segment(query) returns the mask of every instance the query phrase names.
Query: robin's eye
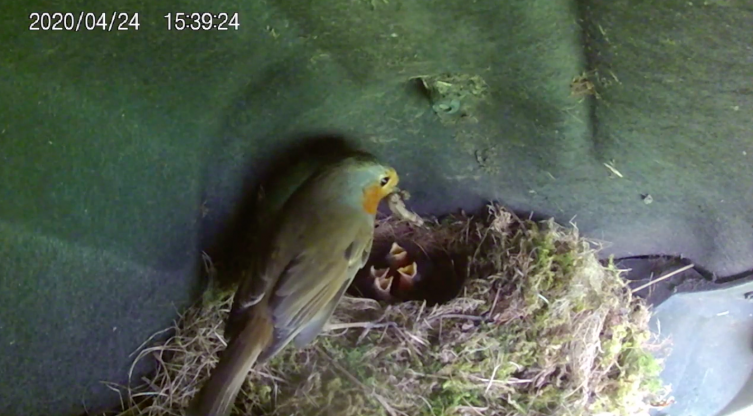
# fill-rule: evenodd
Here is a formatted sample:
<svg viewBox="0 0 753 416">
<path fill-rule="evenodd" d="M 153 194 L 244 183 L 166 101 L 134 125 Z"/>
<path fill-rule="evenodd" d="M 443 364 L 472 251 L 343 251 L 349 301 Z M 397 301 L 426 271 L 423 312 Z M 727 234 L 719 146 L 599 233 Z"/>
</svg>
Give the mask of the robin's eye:
<svg viewBox="0 0 753 416">
<path fill-rule="evenodd" d="M 390 181 L 390 177 L 389 176 L 385 176 L 381 179 L 380 184 L 383 187 L 387 185 Z"/>
</svg>

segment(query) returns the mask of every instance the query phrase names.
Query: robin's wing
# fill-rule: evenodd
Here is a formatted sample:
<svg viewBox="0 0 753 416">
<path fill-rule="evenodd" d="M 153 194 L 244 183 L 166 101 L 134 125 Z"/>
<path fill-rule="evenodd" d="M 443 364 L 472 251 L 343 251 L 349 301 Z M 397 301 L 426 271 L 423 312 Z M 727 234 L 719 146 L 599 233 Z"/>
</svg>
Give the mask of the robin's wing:
<svg viewBox="0 0 753 416">
<path fill-rule="evenodd" d="M 273 240 L 269 237 L 276 231 L 278 235 L 285 235 L 290 237 L 290 241 L 299 241 L 303 236 L 305 229 L 299 226 L 294 226 L 282 231 L 275 229 L 268 229 L 258 243 L 250 266 L 241 277 L 239 286 L 234 296 L 233 303 L 226 324 L 224 334 L 228 342 L 238 334 L 249 319 L 248 314 L 253 313 L 253 308 L 270 290 L 276 284 L 278 276 L 285 275 L 289 270 L 294 268 L 302 258 L 287 245 L 281 245 L 279 240 Z"/>
<path fill-rule="evenodd" d="M 270 358 L 295 338 L 298 346 L 305 345 L 317 336 L 333 312 L 358 270 L 365 265 L 372 245 L 373 227 L 368 221 L 362 221 L 344 233 L 349 239 L 329 238 L 334 244 L 328 247 L 326 243 L 299 254 L 279 279 L 269 300 L 269 307 L 275 326 L 275 338 L 272 344 L 260 357 L 260 361 Z"/>
<path fill-rule="evenodd" d="M 310 161 L 305 161 L 292 170 L 274 188 L 260 208 L 263 221 L 271 221 L 271 224 L 260 224 L 259 228 L 260 236 L 256 241 L 250 266 L 241 277 L 241 283 L 236 291 L 228 322 L 228 327 L 233 320 L 245 321 L 244 315 L 265 296 L 284 274 L 302 260 L 300 254 L 295 249 L 311 230 L 310 224 L 321 220 L 321 218 L 312 218 L 312 213 L 306 212 L 307 219 L 303 220 L 299 207 L 305 205 L 306 197 L 312 189 L 305 186 L 310 181 L 320 165 Z M 284 217 L 300 219 L 295 221 L 284 221 Z"/>
<path fill-rule="evenodd" d="M 372 236 L 369 236 L 365 247 L 356 248 L 353 246 L 355 250 L 361 250 L 361 258 L 356 257 L 352 257 L 353 262 L 349 263 L 348 272 L 349 277 L 329 304 L 323 309 L 307 324 L 300 331 L 294 338 L 294 344 L 298 349 L 310 343 L 322 330 L 324 326 L 332 315 L 344 294 L 352 282 L 356 274 L 366 263 L 368 259 L 372 244 Z"/>
</svg>

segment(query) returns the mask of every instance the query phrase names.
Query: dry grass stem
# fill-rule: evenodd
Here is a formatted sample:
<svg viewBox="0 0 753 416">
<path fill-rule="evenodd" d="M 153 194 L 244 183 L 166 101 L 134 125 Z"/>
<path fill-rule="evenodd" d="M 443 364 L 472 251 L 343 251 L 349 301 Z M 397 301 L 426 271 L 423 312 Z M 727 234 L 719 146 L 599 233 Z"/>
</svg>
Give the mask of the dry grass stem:
<svg viewBox="0 0 753 416">
<path fill-rule="evenodd" d="M 638 287 L 633 289 L 632 292 L 635 293 L 647 287 L 653 286 L 657 283 L 672 277 L 678 274 L 688 270 L 694 267 L 694 264 L 690 264 L 671 272 L 669 272 L 662 276 L 649 282 Z"/>
</svg>

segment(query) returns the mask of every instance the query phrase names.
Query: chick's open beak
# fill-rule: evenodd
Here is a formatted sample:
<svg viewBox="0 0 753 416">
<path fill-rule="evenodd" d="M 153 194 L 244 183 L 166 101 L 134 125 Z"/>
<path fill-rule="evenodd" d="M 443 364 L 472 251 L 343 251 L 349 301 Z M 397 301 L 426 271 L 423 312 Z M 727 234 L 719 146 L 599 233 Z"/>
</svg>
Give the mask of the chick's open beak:
<svg viewBox="0 0 753 416">
<path fill-rule="evenodd" d="M 418 263 L 414 262 L 403 267 L 397 269 L 399 281 L 399 286 L 402 291 L 410 290 L 413 286 L 415 282 L 416 278 L 418 274 L 417 264 Z"/>
<path fill-rule="evenodd" d="M 389 252 L 386 257 L 389 265 L 393 268 L 398 268 L 406 266 L 408 263 L 408 255 L 407 251 L 395 242 L 393 242 Z"/>
<path fill-rule="evenodd" d="M 373 284 L 376 294 L 378 298 L 383 300 L 387 300 L 391 299 L 390 291 L 393 283 L 393 276 L 388 275 L 389 273 L 389 268 L 381 269 L 376 269 L 372 264 L 370 274 L 373 279 Z"/>
</svg>

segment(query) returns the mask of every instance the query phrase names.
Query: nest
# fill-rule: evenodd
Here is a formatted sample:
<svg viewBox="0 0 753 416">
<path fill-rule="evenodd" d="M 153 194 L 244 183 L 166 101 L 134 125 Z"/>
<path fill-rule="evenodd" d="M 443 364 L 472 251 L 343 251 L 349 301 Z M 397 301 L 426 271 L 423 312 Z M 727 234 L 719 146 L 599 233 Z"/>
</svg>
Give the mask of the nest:
<svg viewBox="0 0 753 416">
<path fill-rule="evenodd" d="M 559 226 L 552 221 L 536 222 L 519 218 L 499 206 L 491 205 L 485 219 L 454 215 L 440 222 L 422 218 L 421 224 L 391 217 L 379 221 L 374 243 L 389 244 L 397 238 L 409 239 L 428 253 L 448 253 L 452 259 L 462 259 L 463 279 L 450 300 L 433 302 L 415 300 L 391 304 L 347 295 L 324 332 L 309 346 L 299 351 L 289 347 L 267 364 L 252 370 L 235 404 L 234 415 L 390 415 L 643 415 L 665 398 L 668 391 L 660 382 L 659 347 L 648 330 L 649 310 L 642 300 L 632 296 L 612 262 L 600 262 L 592 245 L 580 237 L 576 228 Z M 224 349 L 223 324 L 232 302 L 232 291 L 210 290 L 201 304 L 187 310 L 172 328 L 173 334 L 166 342 L 143 349 L 136 360 L 155 358 L 159 367 L 143 387 L 125 392 L 121 415 L 179 415 L 214 367 L 218 352 Z M 432 286 L 441 285 L 442 273 L 432 273 Z"/>
</svg>

